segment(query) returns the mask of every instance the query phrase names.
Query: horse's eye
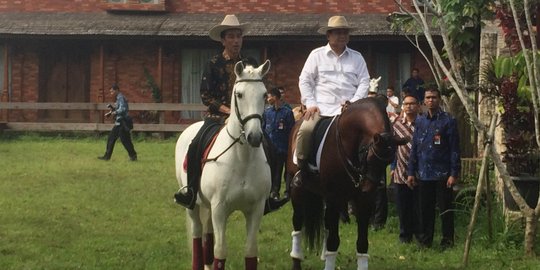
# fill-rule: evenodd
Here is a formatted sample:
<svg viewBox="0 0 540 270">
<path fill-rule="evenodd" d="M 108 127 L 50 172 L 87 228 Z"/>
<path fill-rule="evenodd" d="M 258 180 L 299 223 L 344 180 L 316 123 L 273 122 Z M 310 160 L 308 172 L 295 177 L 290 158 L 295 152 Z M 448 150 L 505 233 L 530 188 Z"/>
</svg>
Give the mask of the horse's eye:
<svg viewBox="0 0 540 270">
<path fill-rule="evenodd" d="M 237 98 L 242 98 L 243 97 L 242 93 L 238 93 L 236 94 Z"/>
</svg>

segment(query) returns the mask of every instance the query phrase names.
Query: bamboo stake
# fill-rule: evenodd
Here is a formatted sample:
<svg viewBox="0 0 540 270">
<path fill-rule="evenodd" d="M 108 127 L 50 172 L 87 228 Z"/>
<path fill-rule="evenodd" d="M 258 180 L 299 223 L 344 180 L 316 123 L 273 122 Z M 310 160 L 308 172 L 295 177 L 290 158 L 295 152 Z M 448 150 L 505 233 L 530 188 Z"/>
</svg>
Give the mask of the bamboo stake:
<svg viewBox="0 0 540 270">
<path fill-rule="evenodd" d="M 488 137 L 484 149 L 480 172 L 476 192 L 475 197 L 475 201 L 472 213 L 470 222 L 468 226 L 467 235 L 465 243 L 465 248 L 463 256 L 463 265 L 466 267 L 468 263 L 469 254 L 471 243 L 473 231 L 476 221 L 480 204 L 482 191 L 485 179 L 486 172 L 487 166 L 487 159 L 491 146 L 496 124 L 499 115 L 497 114 L 492 117 L 489 131 L 487 135 Z"/>
</svg>

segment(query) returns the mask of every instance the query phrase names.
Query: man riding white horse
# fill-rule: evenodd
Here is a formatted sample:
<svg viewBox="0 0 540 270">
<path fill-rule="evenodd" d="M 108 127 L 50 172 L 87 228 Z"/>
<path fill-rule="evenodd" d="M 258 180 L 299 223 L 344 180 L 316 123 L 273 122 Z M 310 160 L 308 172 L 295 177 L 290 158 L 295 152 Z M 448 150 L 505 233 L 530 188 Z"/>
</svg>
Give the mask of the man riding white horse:
<svg viewBox="0 0 540 270">
<path fill-rule="evenodd" d="M 246 58 L 242 57 L 240 51 L 242 46 L 243 36 L 249 25 L 245 23 L 241 24 L 235 15 L 226 15 L 221 24 L 215 26 L 208 32 L 211 39 L 221 42 L 224 47 L 223 52 L 211 58 L 206 64 L 201 82 L 200 89 L 201 98 L 204 105 L 208 106 L 208 114 L 205 119 L 203 125 L 189 146 L 188 157 L 188 162 L 191 161 L 194 166 L 188 166 L 188 185 L 185 192 L 178 191 L 174 196 L 176 202 L 189 209 L 193 209 L 196 201 L 199 188 L 199 180 L 201 173 L 201 166 L 197 165 L 201 159 L 204 148 L 207 144 L 207 138 L 216 133 L 223 124 L 225 119 L 229 117 L 231 101 L 231 96 L 236 78 L 234 71 L 234 67 L 237 62 L 241 61 L 246 65 L 257 66 L 256 60 L 250 57 Z M 267 204 L 267 211 L 276 210 L 286 203 L 286 200 L 275 200 L 271 197 Z M 265 149 L 267 153 L 270 151 Z"/>
</svg>

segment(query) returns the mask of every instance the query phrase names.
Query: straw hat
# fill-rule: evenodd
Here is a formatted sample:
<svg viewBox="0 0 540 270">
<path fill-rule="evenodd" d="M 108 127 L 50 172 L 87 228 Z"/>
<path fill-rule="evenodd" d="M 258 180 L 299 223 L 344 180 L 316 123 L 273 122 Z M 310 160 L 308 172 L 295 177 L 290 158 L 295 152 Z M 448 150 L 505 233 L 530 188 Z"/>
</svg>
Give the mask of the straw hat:
<svg viewBox="0 0 540 270">
<path fill-rule="evenodd" d="M 240 29 L 244 34 L 247 29 L 249 25 L 249 24 L 245 23 L 241 25 L 238 19 L 235 15 L 226 15 L 221 24 L 215 26 L 210 29 L 209 34 L 210 38 L 213 40 L 217 41 L 221 41 L 221 33 L 226 30 L 233 29 Z"/>
<path fill-rule="evenodd" d="M 324 26 L 318 29 L 318 33 L 322 34 L 326 34 L 328 30 L 339 29 L 355 29 L 349 25 L 345 17 L 343 16 L 333 16 L 329 18 L 328 22 L 328 26 Z"/>
</svg>

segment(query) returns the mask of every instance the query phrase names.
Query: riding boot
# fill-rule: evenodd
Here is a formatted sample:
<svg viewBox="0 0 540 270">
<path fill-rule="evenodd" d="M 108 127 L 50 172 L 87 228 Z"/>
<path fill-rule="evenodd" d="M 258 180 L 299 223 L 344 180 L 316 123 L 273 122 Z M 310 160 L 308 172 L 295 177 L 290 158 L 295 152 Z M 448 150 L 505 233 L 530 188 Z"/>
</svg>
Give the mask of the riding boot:
<svg viewBox="0 0 540 270">
<path fill-rule="evenodd" d="M 196 199 L 195 193 L 193 189 L 193 187 L 188 186 L 186 191 L 187 192 L 183 193 L 179 191 L 174 194 L 174 200 L 176 203 L 181 205 L 189 209 L 193 209 L 195 205 Z"/>
<path fill-rule="evenodd" d="M 297 187 L 303 186 L 302 185 L 303 181 L 307 179 L 308 169 L 308 164 L 307 160 L 299 159 L 298 158 L 297 163 L 299 170 L 295 175 L 293 179 L 293 185 Z"/>
<path fill-rule="evenodd" d="M 366 253 L 357 253 L 357 270 L 368 270 L 368 263 L 369 255 Z"/>
<path fill-rule="evenodd" d="M 287 203 L 290 200 L 287 198 L 278 199 L 274 198 L 271 197 L 267 199 L 265 203 L 264 215 L 277 210 Z"/>
</svg>

